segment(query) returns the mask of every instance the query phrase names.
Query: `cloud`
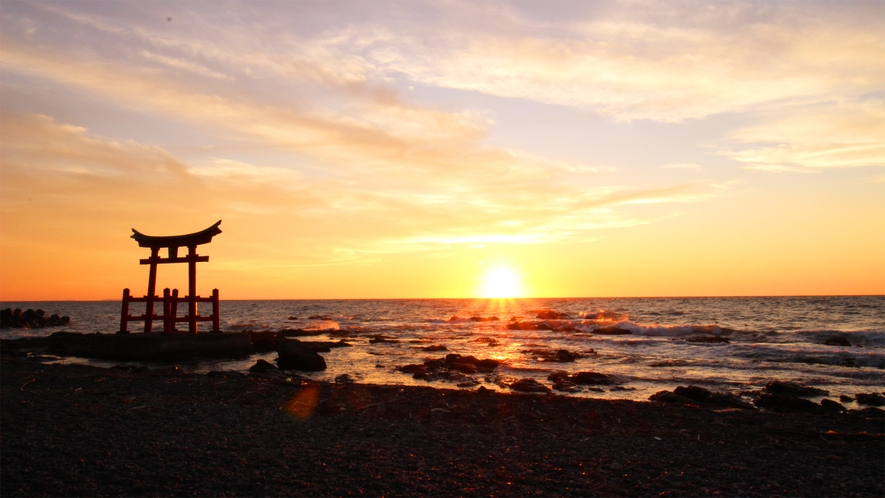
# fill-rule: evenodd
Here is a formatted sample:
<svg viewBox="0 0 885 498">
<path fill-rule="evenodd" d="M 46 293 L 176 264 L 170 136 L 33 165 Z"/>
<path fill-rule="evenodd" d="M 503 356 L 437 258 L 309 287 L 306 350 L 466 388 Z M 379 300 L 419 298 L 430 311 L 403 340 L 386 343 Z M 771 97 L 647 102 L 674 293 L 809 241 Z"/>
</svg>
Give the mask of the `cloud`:
<svg viewBox="0 0 885 498">
<path fill-rule="evenodd" d="M 746 169 L 773 172 L 808 172 L 834 168 L 885 166 L 885 101 L 870 99 L 863 101 L 851 101 L 800 107 L 785 106 L 764 117 L 761 123 L 736 130 L 730 136 L 730 141 L 740 145 L 718 152 L 722 155 L 743 163 Z"/>
<path fill-rule="evenodd" d="M 661 166 L 662 169 L 684 169 L 696 171 L 700 171 L 704 168 L 700 165 L 695 163 L 672 163 Z"/>
<path fill-rule="evenodd" d="M 715 4 L 704 9 L 704 16 L 692 15 L 680 22 L 665 16 L 644 15 L 628 19 L 619 18 L 562 20 L 552 25 L 506 16 L 493 30 L 462 29 L 443 31 L 448 25 L 393 29 L 379 26 L 349 27 L 318 41 L 332 54 L 362 54 L 367 72 L 374 70 L 377 78 L 402 78 L 423 84 L 579 108 L 626 121 L 640 119 L 676 122 L 728 112 L 744 111 L 788 99 L 819 100 L 838 95 L 859 95 L 880 89 L 885 78 L 880 54 L 883 43 L 881 25 L 838 16 L 824 16 L 819 7 L 757 9 L 770 14 L 749 13 L 745 22 L 736 22 L 731 4 Z M 431 32 L 437 43 L 424 43 Z"/>
</svg>

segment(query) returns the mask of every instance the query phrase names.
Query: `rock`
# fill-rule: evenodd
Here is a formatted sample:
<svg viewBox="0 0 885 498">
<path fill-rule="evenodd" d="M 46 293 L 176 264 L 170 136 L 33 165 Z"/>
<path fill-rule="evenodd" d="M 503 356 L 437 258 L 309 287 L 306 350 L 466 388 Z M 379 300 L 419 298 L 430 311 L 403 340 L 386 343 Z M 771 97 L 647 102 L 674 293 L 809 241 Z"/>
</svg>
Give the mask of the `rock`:
<svg viewBox="0 0 885 498">
<path fill-rule="evenodd" d="M 812 387 L 804 386 L 791 382 L 769 381 L 763 391 L 769 394 L 785 396 L 807 397 L 822 396 L 826 396 L 830 394 L 827 391 Z"/>
<path fill-rule="evenodd" d="M 550 392 L 550 388 L 545 386 L 534 379 L 526 378 L 528 379 L 521 379 L 510 384 L 510 389 L 521 392 L 536 393 L 544 392 L 542 393 Z"/>
<path fill-rule="evenodd" d="M 574 362 L 575 360 L 584 357 L 579 353 L 573 353 L 566 350 L 558 350 L 554 351 L 541 349 L 535 349 L 531 350 L 526 350 L 520 351 L 524 354 L 528 354 L 533 356 L 541 362 Z M 591 352 L 595 354 L 595 351 L 591 350 Z"/>
<path fill-rule="evenodd" d="M 553 327 L 546 323 L 542 322 L 536 323 L 537 322 L 521 321 L 515 321 L 507 324 L 507 329 L 512 330 L 553 330 Z"/>
<path fill-rule="evenodd" d="M 832 336 L 824 341 L 823 345 L 837 346 L 848 347 L 852 346 L 849 340 L 843 336 Z"/>
<path fill-rule="evenodd" d="M 353 383 L 356 381 L 353 377 L 348 374 L 342 374 L 340 375 L 335 377 L 334 381 L 338 384 L 348 384 Z"/>
<path fill-rule="evenodd" d="M 822 399 L 820 403 L 823 411 L 830 413 L 840 413 L 845 411 L 844 407 L 841 403 L 828 399 Z"/>
<path fill-rule="evenodd" d="M 849 403 L 854 401 L 856 399 L 846 395 L 840 395 L 840 401 L 844 403 Z"/>
<path fill-rule="evenodd" d="M 753 406 L 743 400 L 738 396 L 728 393 L 720 393 L 712 392 L 704 388 L 691 385 L 687 387 L 679 386 L 672 392 L 673 396 L 669 396 L 667 391 L 661 391 L 650 397 L 651 400 L 668 404 L 694 404 L 710 408 L 726 408 L 753 409 Z"/>
<path fill-rule="evenodd" d="M 805 399 L 794 396 L 775 394 L 762 394 L 754 400 L 754 404 L 761 408 L 776 412 L 782 412 L 819 413 L 823 411 L 822 406 Z"/>
<path fill-rule="evenodd" d="M 583 372 L 579 372 L 569 376 L 569 380 L 579 385 L 610 385 L 618 383 L 614 377 L 609 375 L 590 371 Z"/>
<path fill-rule="evenodd" d="M 699 343 L 728 343 L 730 342 L 727 337 L 719 336 L 694 336 L 686 339 L 686 342 Z"/>
<path fill-rule="evenodd" d="M 857 400 L 858 404 L 864 405 L 875 406 L 885 406 L 885 397 L 875 393 L 859 393 L 855 395 Z"/>
<path fill-rule="evenodd" d="M 607 327 L 599 328 L 593 331 L 593 333 L 601 335 L 628 335 L 632 334 L 632 331 L 618 327 L 614 326 L 612 327 Z"/>
<path fill-rule="evenodd" d="M 557 320 L 562 319 L 569 318 L 569 315 L 565 313 L 560 313 L 549 309 L 545 309 L 547 310 L 542 310 L 537 313 L 536 318 L 540 319 L 549 320 Z"/>
<path fill-rule="evenodd" d="M 868 419 L 872 419 L 881 421 L 885 421 L 885 413 L 882 409 L 871 407 L 866 408 L 857 410 L 849 410 L 849 415 L 857 415 Z"/>
<path fill-rule="evenodd" d="M 471 321 L 480 322 L 499 321 L 499 319 L 497 316 L 487 317 L 473 316 L 469 318 Z"/>
<path fill-rule="evenodd" d="M 422 351 L 431 352 L 448 351 L 447 347 L 443 345 L 432 345 L 425 347 L 419 349 Z"/>
<path fill-rule="evenodd" d="M 679 386 L 673 390 L 673 393 L 695 401 L 702 402 L 710 398 L 712 394 L 709 390 L 701 387 L 691 385 L 687 387 Z"/>
<path fill-rule="evenodd" d="M 450 368 L 455 364 L 470 364 L 476 367 L 476 371 L 483 372 L 490 372 L 495 369 L 500 365 L 499 361 L 492 359 L 478 359 L 472 355 L 468 356 L 462 356 L 458 354 L 450 354 L 445 357 L 444 363 Z"/>
<path fill-rule="evenodd" d="M 279 356 L 277 360 L 278 367 L 282 369 L 305 371 L 321 371 L 326 369 L 326 364 L 324 358 L 307 347 L 294 340 L 287 339 L 279 342 L 277 349 Z"/>
<path fill-rule="evenodd" d="M 300 319 L 296 316 L 290 316 L 286 319 L 291 320 L 297 320 Z"/>
<path fill-rule="evenodd" d="M 401 341 L 385 336 L 381 335 L 372 336 L 369 341 L 370 344 L 383 343 L 398 343 Z"/>
<path fill-rule="evenodd" d="M 563 371 L 555 371 L 548 375 L 548 379 L 556 384 L 558 383 L 563 385 L 563 387 L 567 387 L 568 383 L 582 385 L 612 385 L 618 383 L 616 379 L 612 376 L 596 372 L 586 371 L 573 374 L 569 374 Z"/>
<path fill-rule="evenodd" d="M 261 373 L 269 371 L 274 371 L 279 369 L 276 366 L 262 359 L 258 359 L 254 365 L 248 369 L 253 373 Z"/>
<path fill-rule="evenodd" d="M 670 405 L 687 405 L 694 404 L 694 401 L 683 396 L 678 395 L 673 392 L 663 390 L 665 391 L 660 391 L 650 396 L 648 400 L 659 403 Z"/>
</svg>

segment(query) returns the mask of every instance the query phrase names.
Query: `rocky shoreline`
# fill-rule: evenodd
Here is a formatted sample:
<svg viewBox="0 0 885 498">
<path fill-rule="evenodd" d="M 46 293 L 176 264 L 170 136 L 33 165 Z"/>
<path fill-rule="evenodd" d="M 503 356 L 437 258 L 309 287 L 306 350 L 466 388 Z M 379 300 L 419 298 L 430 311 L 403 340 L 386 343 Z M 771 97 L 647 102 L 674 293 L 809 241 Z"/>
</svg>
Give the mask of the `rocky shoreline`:
<svg viewBox="0 0 885 498">
<path fill-rule="evenodd" d="M 152 370 L 45 364 L 36 359 L 3 356 L 0 367 L 0 493 L 4 496 L 364 495 L 575 496 L 677 496 L 725 495 L 762 496 L 882 496 L 885 492 L 885 446 L 882 411 L 874 408 L 846 413 L 779 413 L 759 410 L 712 409 L 696 405 L 581 399 L 551 394 L 502 394 L 487 390 L 467 391 L 412 387 L 314 383 L 290 376 L 214 372 L 208 375 L 185 374 L 173 367 Z"/>
</svg>

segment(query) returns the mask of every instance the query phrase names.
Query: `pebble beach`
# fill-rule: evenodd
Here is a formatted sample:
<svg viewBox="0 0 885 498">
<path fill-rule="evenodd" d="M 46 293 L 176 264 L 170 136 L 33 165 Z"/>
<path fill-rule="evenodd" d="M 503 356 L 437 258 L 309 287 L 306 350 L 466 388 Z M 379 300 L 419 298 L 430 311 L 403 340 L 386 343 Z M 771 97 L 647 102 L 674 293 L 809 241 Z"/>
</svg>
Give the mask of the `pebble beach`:
<svg viewBox="0 0 885 498">
<path fill-rule="evenodd" d="M 514 496 L 881 496 L 885 493 L 885 446 L 882 411 L 874 408 L 837 413 L 777 413 L 764 410 L 710 409 L 703 406 L 570 397 L 554 394 L 503 393 L 484 389 L 469 391 L 410 386 L 324 383 L 293 377 L 267 376 L 234 372 L 187 373 L 177 368 L 99 368 L 94 366 L 46 364 L 35 358 L 3 356 L 0 362 L 0 494 L 6 496 Z"/>
</svg>

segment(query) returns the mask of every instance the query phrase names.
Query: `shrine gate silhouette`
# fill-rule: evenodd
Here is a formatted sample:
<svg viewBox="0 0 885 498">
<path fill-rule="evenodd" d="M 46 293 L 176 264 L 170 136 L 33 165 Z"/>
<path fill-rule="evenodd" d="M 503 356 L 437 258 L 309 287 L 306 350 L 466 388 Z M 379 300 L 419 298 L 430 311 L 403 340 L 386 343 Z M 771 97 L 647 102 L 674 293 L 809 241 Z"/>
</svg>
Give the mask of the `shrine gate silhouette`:
<svg viewBox="0 0 885 498">
<path fill-rule="evenodd" d="M 171 333 L 176 331 L 176 323 L 188 322 L 188 331 L 192 334 L 198 333 L 198 321 L 212 321 L 212 332 L 220 332 L 219 309 L 219 290 L 214 288 L 211 297 L 201 297 L 196 294 L 196 262 L 209 262 L 209 257 L 197 255 L 197 246 L 209 243 L 215 235 L 220 233 L 220 220 L 209 228 L 191 234 L 174 236 L 151 236 L 143 234 L 134 229 L 131 237 L 137 241 L 140 247 L 147 247 L 151 249 L 151 257 L 139 260 L 141 265 L 150 265 L 147 295 L 143 297 L 133 297 L 127 287 L 123 292 L 120 333 L 128 333 L 128 323 L 132 321 L 144 321 L 144 333 L 151 333 L 154 320 L 163 320 L 163 333 Z M 156 295 L 157 264 L 188 263 L 188 295 L 180 298 L 178 289 L 164 289 L 162 298 Z M 202 316 L 198 315 L 198 305 L 201 301 L 213 303 L 212 315 Z M 129 314 L 129 304 L 145 302 L 145 314 L 134 316 Z M 189 311 L 186 316 L 178 317 L 177 310 L 179 302 L 187 302 Z M 159 302 L 163 305 L 162 314 L 154 314 L 154 305 Z M 179 247 L 185 247 L 189 250 L 186 256 L 178 256 Z M 161 257 L 159 251 L 163 248 L 167 249 L 167 258 Z"/>
</svg>

